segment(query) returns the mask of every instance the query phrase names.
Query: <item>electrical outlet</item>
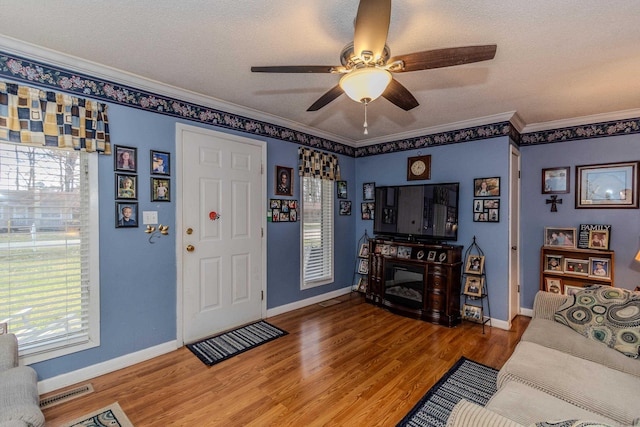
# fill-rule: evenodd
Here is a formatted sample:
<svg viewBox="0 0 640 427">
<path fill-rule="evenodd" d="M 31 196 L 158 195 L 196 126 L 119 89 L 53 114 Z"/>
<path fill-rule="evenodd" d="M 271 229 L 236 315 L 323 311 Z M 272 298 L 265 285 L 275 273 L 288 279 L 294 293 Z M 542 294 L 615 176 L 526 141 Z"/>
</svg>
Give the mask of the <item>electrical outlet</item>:
<svg viewBox="0 0 640 427">
<path fill-rule="evenodd" d="M 8 327 L 7 323 L 0 323 L 0 335 L 7 334 L 8 332 Z"/>
</svg>

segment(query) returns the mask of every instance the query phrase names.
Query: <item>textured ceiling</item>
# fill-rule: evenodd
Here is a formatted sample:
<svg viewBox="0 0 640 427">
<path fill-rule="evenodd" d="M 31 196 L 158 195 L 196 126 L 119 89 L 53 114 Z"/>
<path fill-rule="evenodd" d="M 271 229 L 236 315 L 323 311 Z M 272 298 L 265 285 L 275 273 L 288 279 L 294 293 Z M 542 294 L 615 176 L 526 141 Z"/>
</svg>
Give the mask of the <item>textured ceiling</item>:
<svg viewBox="0 0 640 427">
<path fill-rule="evenodd" d="M 640 110 L 640 8 L 637 0 L 506 0 L 502 1 L 434 0 L 394 0 L 387 44 L 395 55 L 437 48 L 496 43 L 498 47 L 495 60 L 447 68 L 396 74 L 396 79 L 412 92 L 421 105 L 407 113 L 382 98 L 371 103 L 368 110 L 369 136 L 362 135 L 363 107 L 343 95 L 317 112 L 306 112 L 307 107 L 339 81 L 339 76 L 328 74 L 274 74 L 250 73 L 251 65 L 340 65 L 339 51 L 353 39 L 353 22 L 358 6 L 358 0 L 291 0 L 269 1 L 245 0 L 152 0 L 144 1 L 0 0 L 1 35 L 210 97 L 250 118 L 274 117 L 275 122 L 356 146 L 396 139 L 403 136 L 460 128 L 468 124 L 484 124 L 516 112 L 524 129 L 544 129 L 559 124 L 581 124 L 593 117 L 622 118 L 637 117 Z"/>
</svg>

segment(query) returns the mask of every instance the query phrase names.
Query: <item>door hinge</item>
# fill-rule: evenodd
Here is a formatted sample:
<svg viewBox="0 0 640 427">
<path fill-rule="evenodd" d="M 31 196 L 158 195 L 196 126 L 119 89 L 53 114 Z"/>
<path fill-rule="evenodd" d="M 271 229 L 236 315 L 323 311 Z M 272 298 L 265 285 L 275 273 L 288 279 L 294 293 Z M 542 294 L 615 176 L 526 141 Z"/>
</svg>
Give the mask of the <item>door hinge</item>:
<svg viewBox="0 0 640 427">
<path fill-rule="evenodd" d="M 517 285 L 517 293 L 520 293 L 520 285 Z"/>
<path fill-rule="evenodd" d="M 262 176 L 264 173 L 264 164 L 261 164 L 261 172 L 260 172 Z"/>
<path fill-rule="evenodd" d="M 264 228 L 261 227 L 261 237 L 264 237 Z"/>
<path fill-rule="evenodd" d="M 518 177 L 520 180 L 521 176 L 521 172 L 519 169 L 518 173 Z"/>
<path fill-rule="evenodd" d="M 261 299 L 263 302 L 264 298 L 264 291 L 261 291 Z"/>
</svg>

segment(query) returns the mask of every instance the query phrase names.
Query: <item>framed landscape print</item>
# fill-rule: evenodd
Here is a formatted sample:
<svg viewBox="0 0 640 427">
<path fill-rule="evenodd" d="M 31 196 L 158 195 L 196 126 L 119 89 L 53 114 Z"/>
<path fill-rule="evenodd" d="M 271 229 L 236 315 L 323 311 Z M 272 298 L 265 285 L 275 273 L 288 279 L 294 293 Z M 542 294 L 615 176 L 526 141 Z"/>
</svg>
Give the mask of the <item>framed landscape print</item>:
<svg viewBox="0 0 640 427">
<path fill-rule="evenodd" d="M 638 208 L 638 161 L 632 162 L 576 166 L 576 208 Z"/>
<path fill-rule="evenodd" d="M 557 167 L 555 168 L 542 169 L 542 194 L 560 194 L 569 193 L 570 189 L 570 167 Z"/>
</svg>

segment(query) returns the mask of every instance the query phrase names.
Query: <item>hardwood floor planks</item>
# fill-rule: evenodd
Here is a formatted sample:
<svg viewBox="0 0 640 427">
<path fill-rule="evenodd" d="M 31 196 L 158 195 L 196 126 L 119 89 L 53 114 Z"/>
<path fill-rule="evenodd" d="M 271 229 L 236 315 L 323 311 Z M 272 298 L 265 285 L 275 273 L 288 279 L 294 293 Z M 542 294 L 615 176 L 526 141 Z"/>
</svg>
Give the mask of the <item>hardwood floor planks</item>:
<svg viewBox="0 0 640 427">
<path fill-rule="evenodd" d="M 210 367 L 203 364 L 188 349 L 183 348 L 156 358 L 91 380 L 95 391 L 71 401 L 46 409 L 47 426 L 56 426 L 118 400 L 135 427 L 156 426 L 394 426 L 461 356 L 499 369 L 511 354 L 530 319 L 520 316 L 516 318 L 511 332 L 487 327 L 483 336 L 481 326 L 466 322 L 453 329 L 399 316 L 364 302 L 359 294 L 340 296 L 341 303 L 327 307 L 315 305 L 267 319 L 272 324 L 287 331 L 288 335 Z"/>
</svg>

